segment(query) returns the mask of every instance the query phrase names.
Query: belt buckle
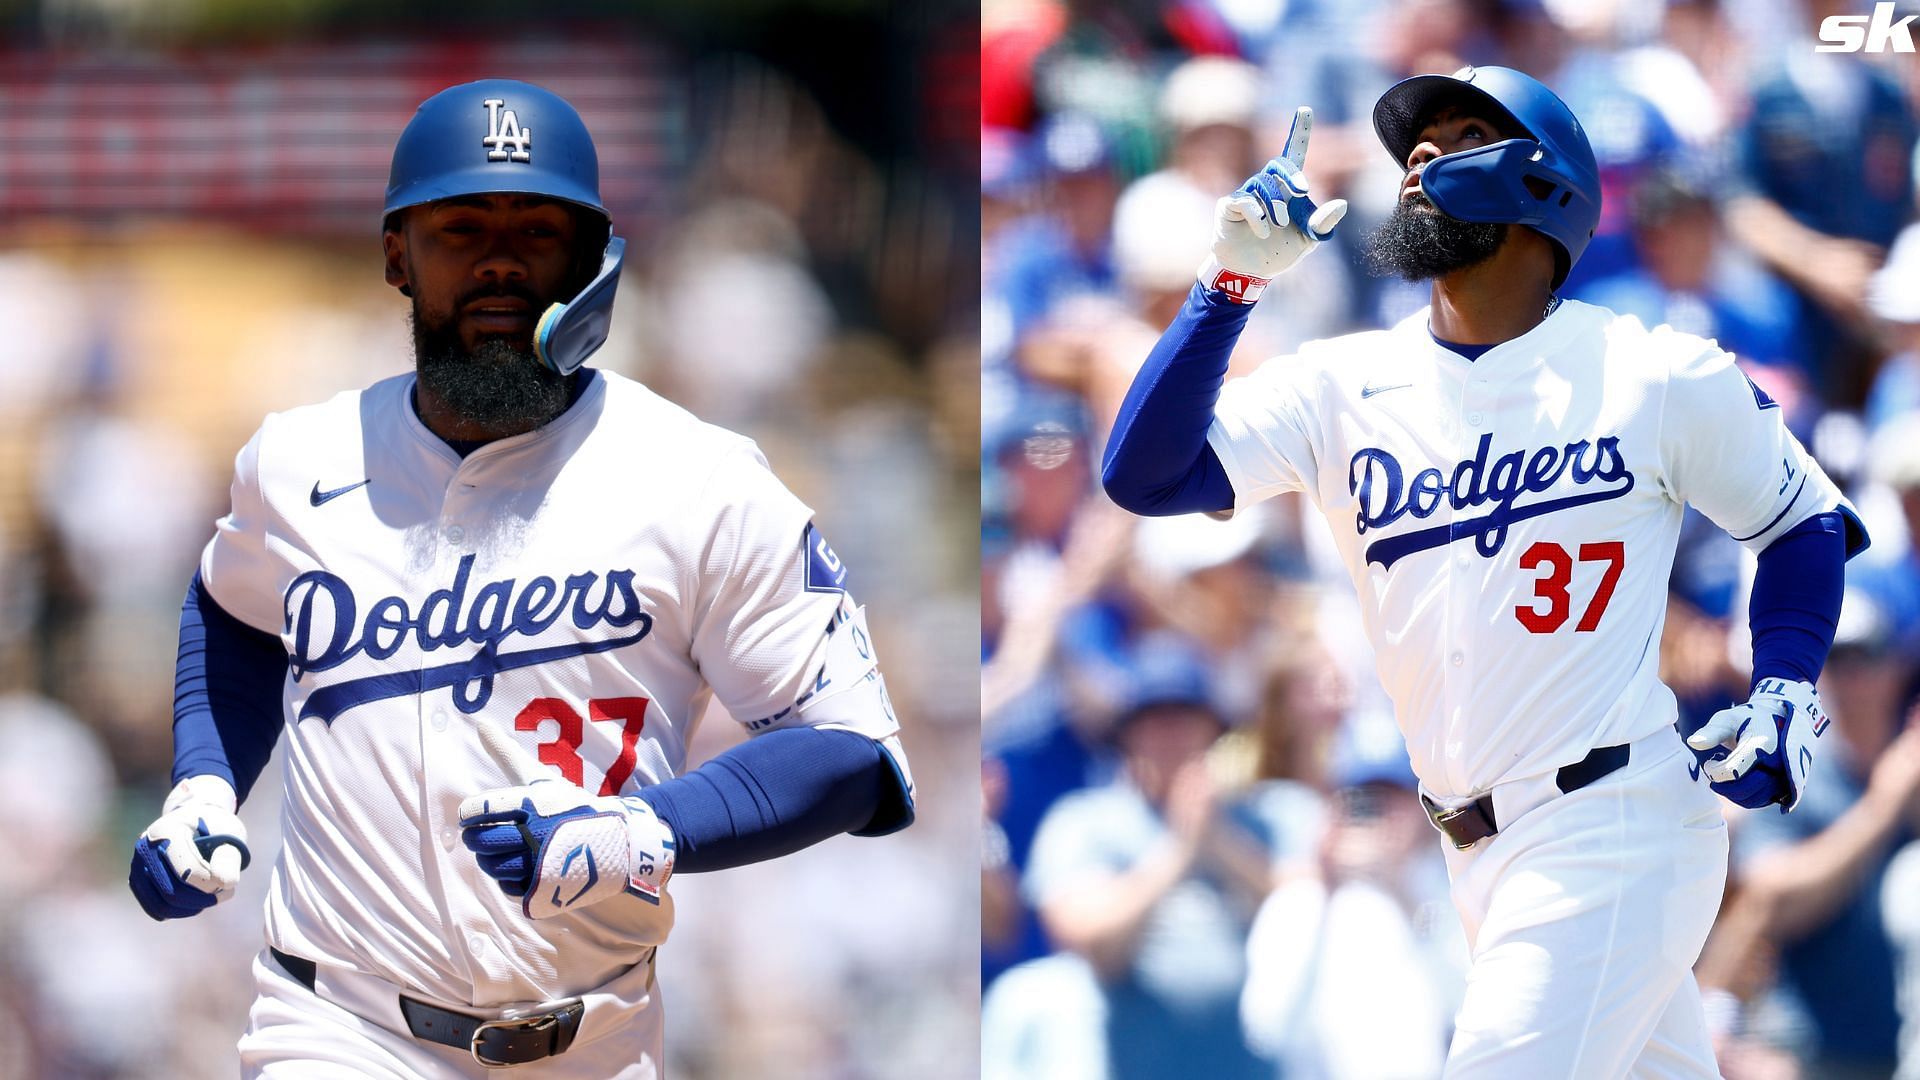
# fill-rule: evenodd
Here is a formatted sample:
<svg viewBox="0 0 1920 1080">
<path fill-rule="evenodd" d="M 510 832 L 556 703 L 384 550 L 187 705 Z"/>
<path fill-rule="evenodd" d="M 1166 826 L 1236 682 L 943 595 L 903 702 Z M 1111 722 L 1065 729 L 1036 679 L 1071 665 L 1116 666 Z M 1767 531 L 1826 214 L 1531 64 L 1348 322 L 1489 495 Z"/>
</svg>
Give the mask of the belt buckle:
<svg viewBox="0 0 1920 1080">
<path fill-rule="evenodd" d="M 481 1023 L 475 1028 L 469 1047 L 470 1054 L 477 1063 L 490 1068 L 510 1068 L 527 1062 L 494 1061 L 485 1057 L 480 1048 L 483 1035 L 490 1029 L 514 1029 L 532 1032 L 542 1032 L 551 1030 L 558 1026 L 562 1010 L 557 1010 L 538 1015 L 520 1018 L 487 1020 Z"/>
<path fill-rule="evenodd" d="M 1445 808 L 1422 793 L 1420 799 L 1436 830 L 1441 832 L 1457 850 L 1466 850 L 1479 841 L 1462 844 L 1447 827 L 1454 820 L 1478 810 L 1479 804 L 1478 800 L 1472 801 L 1457 807 Z"/>
<path fill-rule="evenodd" d="M 1449 823 L 1476 808 L 1477 804 L 1469 803 L 1463 806 L 1447 809 L 1430 810 L 1430 814 L 1436 824 L 1457 850 L 1465 850 L 1473 845 L 1460 843 L 1446 827 Z"/>
</svg>

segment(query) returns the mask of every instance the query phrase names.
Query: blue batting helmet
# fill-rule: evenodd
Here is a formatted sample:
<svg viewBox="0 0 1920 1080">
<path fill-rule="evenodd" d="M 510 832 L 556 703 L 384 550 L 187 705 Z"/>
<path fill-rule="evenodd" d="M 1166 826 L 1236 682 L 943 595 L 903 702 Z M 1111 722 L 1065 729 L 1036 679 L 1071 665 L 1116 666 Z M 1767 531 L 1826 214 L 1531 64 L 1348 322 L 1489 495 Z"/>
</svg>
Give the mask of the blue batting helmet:
<svg viewBox="0 0 1920 1080">
<path fill-rule="evenodd" d="M 1373 118 L 1377 136 L 1402 167 L 1417 144 L 1421 126 L 1444 106 L 1457 105 L 1486 116 L 1504 128 L 1526 134 L 1434 159 L 1421 172 L 1421 188 L 1438 211 L 1463 221 L 1520 224 L 1536 229 L 1555 244 L 1559 257 L 1553 285 L 1557 289 L 1589 243 L 1600 218 L 1601 194 L 1597 163 L 1586 134 L 1568 106 L 1542 83 L 1515 69 L 1491 66 L 1464 68 L 1452 75 L 1418 75 L 1393 85 L 1376 104 Z"/>
<path fill-rule="evenodd" d="M 582 119 L 568 102 L 544 88 L 513 80 L 488 79 L 451 87 L 423 101 L 399 138 L 393 157 L 383 216 L 404 208 L 451 197 L 495 193 L 526 193 L 560 199 L 608 216 L 599 194 L 598 154 Z"/>
<path fill-rule="evenodd" d="M 599 236 L 587 235 L 596 250 L 604 244 L 597 276 L 567 304 L 554 304 L 540 319 L 535 332 L 535 353 L 543 363 L 565 375 L 577 369 L 606 339 L 625 242 L 611 235 L 609 215 L 599 193 L 598 157 L 591 137 L 578 112 L 564 99 L 541 87 L 515 80 L 487 79 L 448 88 L 422 102 L 402 133 L 394 151 L 382 219 L 402 209 L 453 197 L 487 194 L 529 194 L 565 201 L 592 213 L 600 226 Z"/>
</svg>

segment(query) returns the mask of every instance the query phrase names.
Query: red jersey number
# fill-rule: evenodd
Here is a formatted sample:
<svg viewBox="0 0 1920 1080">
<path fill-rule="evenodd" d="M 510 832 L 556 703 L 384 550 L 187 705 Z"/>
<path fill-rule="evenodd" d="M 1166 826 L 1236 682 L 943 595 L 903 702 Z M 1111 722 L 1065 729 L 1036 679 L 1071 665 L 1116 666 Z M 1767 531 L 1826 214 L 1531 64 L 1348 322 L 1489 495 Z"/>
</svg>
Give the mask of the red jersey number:
<svg viewBox="0 0 1920 1080">
<path fill-rule="evenodd" d="M 1533 544 L 1520 556 L 1519 565 L 1524 571 L 1545 568 L 1546 572 L 1534 581 L 1536 604 L 1515 606 L 1515 616 L 1528 631 L 1538 634 L 1553 633 L 1565 625 L 1571 615 L 1572 598 L 1569 592 L 1575 558 L 1563 547 L 1555 542 L 1541 541 Z M 1613 594 L 1624 566 L 1624 545 L 1620 540 L 1581 544 L 1578 549 L 1578 562 L 1602 562 L 1606 564 L 1597 587 L 1575 627 L 1575 632 L 1591 632 L 1597 629 Z"/>
<path fill-rule="evenodd" d="M 514 726 L 517 731 L 536 732 L 546 720 L 555 723 L 555 737 L 537 744 L 537 756 L 540 761 L 558 770 L 564 778 L 577 786 L 583 785 L 584 764 L 578 751 L 584 737 L 586 721 L 620 723 L 622 727 L 619 751 L 606 768 L 599 795 L 618 795 L 636 766 L 637 742 L 643 728 L 648 699 L 639 696 L 588 700 L 588 716 L 584 720 L 573 706 L 560 698 L 536 698 L 515 716 Z"/>
</svg>

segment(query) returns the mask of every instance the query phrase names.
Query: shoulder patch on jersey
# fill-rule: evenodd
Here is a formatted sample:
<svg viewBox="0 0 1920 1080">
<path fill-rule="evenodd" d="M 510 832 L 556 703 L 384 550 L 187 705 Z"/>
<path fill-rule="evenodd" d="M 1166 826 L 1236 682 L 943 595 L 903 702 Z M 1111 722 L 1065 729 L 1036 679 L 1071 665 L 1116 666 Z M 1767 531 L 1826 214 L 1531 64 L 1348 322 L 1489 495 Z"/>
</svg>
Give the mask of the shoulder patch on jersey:
<svg viewBox="0 0 1920 1080">
<path fill-rule="evenodd" d="M 1761 389 L 1746 372 L 1742 371 L 1743 378 L 1745 378 L 1754 396 L 1757 408 L 1761 410 L 1780 407 L 1763 389 Z"/>
<path fill-rule="evenodd" d="M 805 587 L 807 591 L 827 593 L 844 592 L 847 569 L 814 525 L 809 523 L 803 536 L 803 544 L 806 554 Z"/>
</svg>

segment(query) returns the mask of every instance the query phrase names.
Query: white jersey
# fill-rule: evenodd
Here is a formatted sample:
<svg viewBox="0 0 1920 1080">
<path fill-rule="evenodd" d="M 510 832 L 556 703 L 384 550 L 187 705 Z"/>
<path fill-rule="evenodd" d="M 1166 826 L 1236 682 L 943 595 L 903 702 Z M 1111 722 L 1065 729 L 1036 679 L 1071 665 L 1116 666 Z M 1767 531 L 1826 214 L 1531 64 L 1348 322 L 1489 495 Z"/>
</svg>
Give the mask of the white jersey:
<svg viewBox="0 0 1920 1080">
<path fill-rule="evenodd" d="M 1566 301 L 1531 331 L 1470 361 L 1434 343 L 1424 308 L 1392 329 L 1310 343 L 1225 386 L 1208 436 L 1243 506 L 1286 491 L 1303 491 L 1324 512 L 1356 588 L 1381 679 L 1393 701 L 1416 774 L 1435 796 L 1457 799 L 1578 761 L 1596 746 L 1628 743 L 1675 722 L 1677 701 L 1657 677 L 1669 577 L 1685 504 L 1757 551 L 1804 519 L 1842 504 L 1839 492 L 1783 425 L 1780 411 L 1714 343 L 1585 304 Z"/>
<path fill-rule="evenodd" d="M 704 423 L 633 381 L 599 372 L 565 413 L 537 431 L 485 444 L 463 459 L 423 425 L 411 405 L 411 374 L 269 418 L 237 458 L 232 507 L 202 557 L 203 586 L 221 607 L 252 627 L 279 636 L 291 659 L 284 697 L 287 737 L 284 847 L 270 883 L 267 938 L 291 955 L 376 975 L 443 1000 L 481 1006 L 560 999 L 602 984 L 642 960 L 672 927 L 672 905 L 625 897 L 539 922 L 527 918 L 462 844 L 456 809 L 468 795 L 558 773 L 594 794 L 628 793 L 683 773 L 691 732 L 711 693 L 755 733 L 811 722 L 796 706 L 815 688 L 831 627 L 861 623 L 842 587 L 846 571 L 812 527 L 811 512 L 774 477 L 751 440 Z M 862 733 L 891 742 L 893 715 L 876 710 Z"/>
</svg>

